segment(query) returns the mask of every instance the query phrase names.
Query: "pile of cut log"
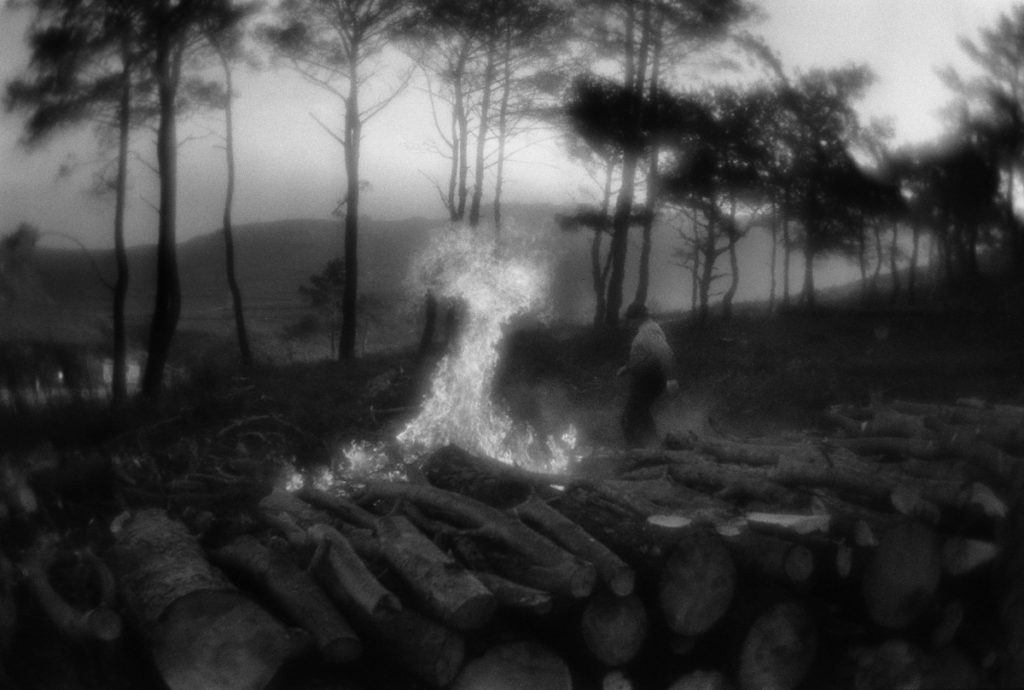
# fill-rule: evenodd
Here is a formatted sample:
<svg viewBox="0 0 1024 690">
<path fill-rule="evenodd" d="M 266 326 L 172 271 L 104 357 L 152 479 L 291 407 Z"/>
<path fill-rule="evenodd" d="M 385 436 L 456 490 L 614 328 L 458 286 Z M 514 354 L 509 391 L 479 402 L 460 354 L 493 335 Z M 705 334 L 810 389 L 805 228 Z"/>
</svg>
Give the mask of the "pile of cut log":
<svg viewBox="0 0 1024 690">
<path fill-rule="evenodd" d="M 663 449 L 595 452 L 564 477 L 530 472 L 448 446 L 410 467 L 408 482 L 366 477 L 329 490 L 276 488 L 260 501 L 252 524 L 202 542 L 163 510 L 138 510 L 119 522 L 110 561 L 127 622 L 143 635 L 163 682 L 171 688 L 262 686 L 316 668 L 350 687 L 450 687 L 464 690 L 607 688 L 691 689 L 1024 687 L 1024 509 L 1020 497 L 1024 467 L 1024 410 L 965 404 L 942 406 L 894 402 L 869 408 L 837 407 L 825 414 L 837 433 L 752 440 L 694 435 L 668 438 Z M 60 608 L 43 588 L 31 590 L 69 634 L 107 640 L 120 634 L 120 621 L 111 610 L 108 572 L 102 606 L 85 614 Z M 45 583 L 49 553 L 41 548 L 19 567 L 29 582 Z"/>
</svg>

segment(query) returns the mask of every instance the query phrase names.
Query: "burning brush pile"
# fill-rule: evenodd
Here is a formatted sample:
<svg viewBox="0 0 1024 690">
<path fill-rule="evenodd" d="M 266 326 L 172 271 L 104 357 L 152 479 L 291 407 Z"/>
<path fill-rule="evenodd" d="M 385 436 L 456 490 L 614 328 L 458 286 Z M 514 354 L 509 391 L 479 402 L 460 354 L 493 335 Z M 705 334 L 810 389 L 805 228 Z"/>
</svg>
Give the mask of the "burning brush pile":
<svg viewBox="0 0 1024 690">
<path fill-rule="evenodd" d="M 543 297 L 541 261 L 455 234 L 425 258 L 420 274 L 433 292 L 467 305 L 460 345 L 442 361 L 419 413 L 387 445 L 353 444 L 342 464 L 266 486 L 245 517 L 217 530 L 203 513 L 170 514 L 160 507 L 136 508 L 115 520 L 109 554 L 84 559 L 94 593 L 71 604 L 53 583 L 55 549 L 41 542 L 14 566 L 0 558 L 0 583 L 20 579 L 57 630 L 89 650 L 119 644 L 124 613 L 152 661 L 153 685 L 177 688 L 456 688 L 460 690 L 687 689 L 904 688 L 1024 687 L 1024 514 L 1016 507 L 1024 477 L 1024 409 L 966 403 L 944 406 L 894 401 L 827 411 L 828 433 L 753 440 L 699 435 L 668 437 L 660 449 L 579 451 L 571 427 L 548 439 L 517 426 L 492 400 L 491 385 L 503 328 L 514 316 L 536 308 Z M 0 606 L 13 605 L 8 588 L 0 591 Z"/>
</svg>

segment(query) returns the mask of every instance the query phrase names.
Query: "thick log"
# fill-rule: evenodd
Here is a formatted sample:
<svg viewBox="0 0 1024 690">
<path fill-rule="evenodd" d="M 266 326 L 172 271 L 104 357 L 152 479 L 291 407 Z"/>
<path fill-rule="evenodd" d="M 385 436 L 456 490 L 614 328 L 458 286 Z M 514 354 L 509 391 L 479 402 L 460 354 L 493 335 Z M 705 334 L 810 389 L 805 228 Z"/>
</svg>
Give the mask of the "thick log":
<svg viewBox="0 0 1024 690">
<path fill-rule="evenodd" d="M 319 545 L 310 568 L 320 583 L 364 637 L 372 641 L 378 653 L 386 651 L 390 659 L 432 687 L 442 687 L 449 684 L 461 668 L 465 652 L 465 641 L 461 634 L 402 605 L 398 598 L 378 582 L 342 534 L 328 525 L 320 524 L 311 527 L 309 533 Z"/>
<path fill-rule="evenodd" d="M 569 486 L 553 503 L 553 507 L 579 525 L 588 533 L 607 546 L 639 573 L 654 575 L 658 573 L 672 546 L 684 527 L 693 523 L 689 518 L 673 523 L 655 518 L 661 513 L 656 506 L 653 514 L 617 492 L 602 487 L 601 483 L 579 483 Z"/>
<path fill-rule="evenodd" d="M 725 613 L 732 601 L 736 585 L 736 569 L 729 552 L 719 537 L 709 530 L 694 528 L 686 531 L 675 541 L 675 545 L 662 570 L 658 586 L 658 600 L 663 617 L 671 631 L 684 635 L 699 635 L 712 628 Z"/>
<path fill-rule="evenodd" d="M 859 659 L 854 682 L 855 690 L 890 690 L 894 688 L 969 688 L 990 687 L 984 681 L 979 668 L 960 649 L 946 647 L 928 653 L 912 643 L 902 640 L 888 640 L 877 647 L 864 651 Z"/>
<path fill-rule="evenodd" d="M 851 452 L 837 447 L 817 446 L 807 443 L 784 446 L 771 445 L 759 449 L 752 444 L 715 439 L 709 440 L 691 434 L 689 438 L 694 447 L 710 450 L 720 462 L 732 464 L 730 468 L 717 471 L 710 467 L 700 468 L 706 482 L 717 472 L 721 475 L 720 483 L 725 487 L 743 480 L 748 487 L 757 482 L 794 489 L 829 488 L 857 500 L 867 500 L 880 505 L 891 506 L 894 492 L 917 493 L 923 499 L 945 510 L 958 510 L 962 508 L 962 484 L 955 482 L 906 477 L 883 466 L 864 461 Z M 663 450 L 648 452 L 648 461 L 658 457 L 665 463 L 685 467 L 694 465 L 692 455 Z M 678 471 L 683 480 L 691 469 Z"/>
<path fill-rule="evenodd" d="M 722 672 L 715 670 L 697 670 L 689 673 L 677 679 L 669 686 L 667 690 L 733 690 L 734 686 Z"/>
<path fill-rule="evenodd" d="M 547 498 L 555 493 L 551 486 L 564 485 L 570 481 L 568 477 L 534 472 L 472 454 L 454 445 L 447 445 L 433 452 L 424 460 L 421 469 L 430 484 L 439 488 L 462 493 L 486 504 L 503 509 L 507 509 L 519 504 L 535 493 Z"/>
<path fill-rule="evenodd" d="M 395 663 L 408 670 L 420 680 L 432 687 L 447 687 L 454 679 L 463 665 L 465 654 L 465 640 L 462 634 L 418 613 L 409 607 L 399 611 L 377 616 L 367 616 L 358 610 L 348 611 L 357 627 L 373 643 L 371 650 L 387 663 Z"/>
<path fill-rule="evenodd" d="M 309 486 L 304 486 L 295 493 L 298 498 L 314 506 L 328 511 L 348 523 L 357 527 L 368 529 L 373 529 L 376 524 L 377 516 L 349 500 L 340 496 L 336 496 Z"/>
<path fill-rule="evenodd" d="M 890 690 L 894 688 L 924 688 L 924 652 L 914 645 L 902 640 L 891 640 L 883 643 L 876 648 L 865 651 L 858 661 L 854 684 L 855 690 Z"/>
<path fill-rule="evenodd" d="M 536 616 L 544 616 L 551 612 L 553 608 L 552 596 L 547 592 L 516 583 L 490 572 L 478 571 L 473 573 L 496 598 L 500 607 L 523 611 Z"/>
<path fill-rule="evenodd" d="M 860 436 L 873 436 L 915 439 L 925 439 L 934 438 L 935 434 L 927 427 L 924 417 L 900 412 L 895 410 L 882 408 L 876 411 L 873 417 L 862 425 Z"/>
<path fill-rule="evenodd" d="M 501 558 L 502 574 L 512 580 L 559 595 L 574 598 L 585 598 L 593 589 L 596 577 L 594 566 L 573 556 L 508 514 L 471 498 L 433 487 L 371 480 L 363 490 L 366 497 L 374 499 L 400 499 L 409 501 L 422 508 L 441 515 L 459 526 L 471 528 L 475 537 L 502 545 L 508 552 L 507 557 Z M 492 563 L 497 559 L 491 552 Z"/>
<path fill-rule="evenodd" d="M 988 541 L 958 537 L 948 537 L 943 541 L 941 549 L 941 556 L 943 572 L 952 577 L 959 577 L 973 573 L 984 567 L 994 563 L 1000 552 L 998 545 Z"/>
<path fill-rule="evenodd" d="M 880 537 L 880 542 L 869 560 L 864 576 L 862 589 L 867 612 L 872 620 L 882 627 L 896 629 L 904 628 L 916 620 L 928 605 L 938 588 L 942 567 L 939 538 L 932 528 L 918 521 L 909 521 L 891 529 Z"/>
<path fill-rule="evenodd" d="M 684 462 L 674 462 L 668 467 L 672 478 L 686 486 L 701 488 L 706 487 L 715 489 L 719 498 L 733 500 L 748 498 L 756 499 L 779 506 L 794 505 L 800 500 L 792 491 L 760 475 L 765 473 L 753 473 L 741 468 L 700 459 L 691 459 Z"/>
<path fill-rule="evenodd" d="M 581 559 L 594 565 L 597 570 L 598 575 L 613 593 L 619 596 L 625 596 L 633 592 L 635 577 L 633 570 L 620 558 L 604 545 L 587 533 L 578 525 L 553 508 L 546 501 L 534 496 L 514 507 L 513 512 L 523 521 Z"/>
<path fill-rule="evenodd" d="M 262 608 L 233 588 L 221 573 L 207 562 L 199 545 L 182 524 L 169 518 L 164 511 L 145 510 L 135 513 L 121 528 L 114 545 L 114 555 L 123 603 L 149 644 L 158 671 L 169 688 L 185 690 L 196 688 L 260 688 L 269 684 L 283 664 L 305 649 L 308 638 L 289 631 Z"/>
<path fill-rule="evenodd" d="M 402 604 L 396 595 L 382 585 L 355 552 L 347 539 L 335 529 L 327 525 L 317 524 L 309 528 L 309 536 L 317 545 L 317 551 L 312 560 L 310 568 L 331 597 L 348 611 L 356 610 L 369 617 L 383 616 L 402 610 Z"/>
<path fill-rule="evenodd" d="M 933 460 L 942 457 L 945 452 L 938 439 L 906 438 L 874 436 L 872 437 L 860 437 L 837 439 L 830 439 L 830 444 L 843 448 L 862 456 L 884 456 L 890 458 L 904 458 L 908 457 L 929 460 Z"/>
<path fill-rule="evenodd" d="M 743 642 L 739 661 L 738 676 L 740 687 L 744 690 L 792 690 L 803 681 L 811 667 L 817 652 L 817 631 L 813 619 L 803 606 L 793 601 L 783 601 L 771 607 L 755 620 L 748 631 Z"/>
<path fill-rule="evenodd" d="M 795 585 L 803 585 L 810 581 L 815 569 L 814 556 L 806 546 L 785 539 L 757 534 L 746 530 L 738 536 L 724 537 L 724 541 L 738 569 Z"/>
<path fill-rule="evenodd" d="M 362 652 L 362 644 L 348 623 L 337 611 L 323 592 L 308 575 L 297 567 L 287 555 L 266 547 L 250 536 L 243 536 L 211 552 L 211 557 L 215 563 L 230 573 L 237 575 L 254 584 L 271 598 L 293 623 L 309 632 L 322 658 L 331 663 L 343 663 L 359 657 Z"/>
<path fill-rule="evenodd" d="M 452 685 L 452 690 L 572 690 L 573 686 L 570 670 L 563 660 L 547 648 L 534 642 L 525 641 L 505 644 L 489 649 L 484 655 L 469 662 Z"/>
<path fill-rule="evenodd" d="M 330 518 L 328 514 L 311 506 L 291 493 L 277 489 L 259 503 L 265 521 L 283 530 L 291 543 L 316 547 L 309 567 L 332 598 L 347 609 L 356 608 L 370 617 L 402 609 L 400 600 L 380 583 L 353 548 L 355 542 L 361 555 L 373 560 L 383 560 L 383 555 L 378 542 L 369 531 L 351 528 L 344 535 L 329 524 Z"/>
<path fill-rule="evenodd" d="M 594 596 L 588 601 L 581 618 L 581 627 L 582 637 L 587 648 L 596 660 L 608 667 L 618 667 L 630 662 L 641 650 L 647 639 L 648 631 L 648 617 L 643 603 L 636 595 L 618 596 L 605 591 Z"/>
<path fill-rule="evenodd" d="M 421 533 L 405 517 L 393 516 L 378 519 L 376 530 L 381 550 L 387 563 L 413 593 L 424 609 L 455 629 L 465 631 L 480 628 L 488 622 L 497 608 L 497 599 L 482 583 L 443 552 Z"/>
<path fill-rule="evenodd" d="M 975 405 L 946 405 L 898 400 L 893 400 L 887 405 L 892 409 L 907 414 L 935 418 L 949 423 L 975 425 L 991 424 L 1019 428 L 1024 426 L 1024 413 L 1021 409 L 1002 406 L 983 407 Z"/>
</svg>

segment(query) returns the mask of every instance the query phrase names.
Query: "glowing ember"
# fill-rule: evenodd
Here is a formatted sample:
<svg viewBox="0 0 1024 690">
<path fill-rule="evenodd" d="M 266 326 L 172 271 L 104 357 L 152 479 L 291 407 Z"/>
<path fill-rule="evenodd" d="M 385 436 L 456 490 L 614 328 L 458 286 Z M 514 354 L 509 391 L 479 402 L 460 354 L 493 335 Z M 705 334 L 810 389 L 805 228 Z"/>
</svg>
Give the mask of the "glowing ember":
<svg viewBox="0 0 1024 690">
<path fill-rule="evenodd" d="M 542 465 L 550 471 L 553 461 L 560 465 L 561 455 L 552 455 L 540 462 L 530 450 L 537 445 L 532 430 L 519 428 L 492 400 L 492 382 L 497 364 L 504 327 L 515 317 L 537 310 L 544 302 L 549 281 L 548 252 L 530 243 L 532 238 L 507 232 L 499 248 L 488 233 L 474 232 L 464 228 L 453 228 L 428 249 L 417 265 L 418 292 L 430 289 L 438 297 L 457 300 L 464 305 L 465 313 L 456 349 L 442 359 L 433 378 L 431 390 L 418 415 L 397 438 L 406 451 L 417 454 L 451 443 L 470 451 L 496 458 L 508 463 Z"/>
</svg>

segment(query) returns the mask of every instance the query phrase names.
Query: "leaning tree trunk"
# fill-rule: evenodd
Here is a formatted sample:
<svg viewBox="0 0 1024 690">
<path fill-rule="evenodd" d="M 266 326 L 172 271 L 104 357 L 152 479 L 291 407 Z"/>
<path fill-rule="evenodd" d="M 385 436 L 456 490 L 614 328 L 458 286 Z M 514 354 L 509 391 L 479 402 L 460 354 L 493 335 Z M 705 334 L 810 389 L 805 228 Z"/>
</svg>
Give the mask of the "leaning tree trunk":
<svg viewBox="0 0 1024 690">
<path fill-rule="evenodd" d="M 125 215 L 128 157 L 131 122 L 131 65 L 130 51 L 126 38 L 122 50 L 123 68 L 118 118 L 118 153 L 114 232 L 114 248 L 117 276 L 113 293 L 113 315 L 112 402 L 115 407 L 122 405 L 127 398 L 127 340 L 125 318 L 125 309 L 129 280 L 129 267 L 125 243 Z"/>
<path fill-rule="evenodd" d="M 155 71 L 158 85 L 160 120 L 157 137 L 157 154 L 159 173 L 160 199 L 158 230 L 156 294 L 149 339 L 147 362 L 141 391 L 148 397 L 158 397 L 162 391 L 165 371 L 181 308 L 181 295 L 176 250 L 177 153 L 176 120 L 176 94 L 180 73 L 182 56 L 172 43 L 171 28 L 163 27 L 158 32 Z"/>
<path fill-rule="evenodd" d="M 233 102 L 231 66 L 226 55 L 221 52 L 220 57 L 225 76 L 225 85 L 227 93 L 225 104 L 225 148 L 227 171 L 227 185 L 223 215 L 223 231 L 225 246 L 225 267 L 227 280 L 232 298 L 236 333 L 243 368 L 251 368 L 253 361 L 244 314 L 242 295 L 236 275 L 235 255 L 232 220 L 232 207 L 235 185 L 235 158 L 233 132 Z"/>
<path fill-rule="evenodd" d="M 486 66 L 483 78 L 478 130 L 476 144 L 473 193 L 471 197 L 468 221 L 470 227 L 478 227 L 480 220 L 484 178 L 485 158 L 485 150 L 488 131 L 488 125 L 495 68 L 496 38 L 491 36 L 486 46 L 487 54 Z"/>
<path fill-rule="evenodd" d="M 612 221 L 612 235 L 610 247 L 611 270 L 607 285 L 607 294 L 604 324 L 606 329 L 612 331 L 617 330 L 622 302 L 629 229 L 632 210 L 636 171 L 639 160 L 639 152 L 627 151 L 623 159 L 621 184 Z"/>
<path fill-rule="evenodd" d="M 358 262 L 358 221 L 360 184 L 359 180 L 361 132 L 361 123 L 358 102 L 359 80 L 357 76 L 358 60 L 354 59 L 350 63 L 349 92 L 346 104 L 344 146 L 347 181 L 346 202 L 344 225 L 344 252 L 345 270 L 342 303 L 342 325 L 339 346 L 339 360 L 347 361 L 355 358 L 357 324 Z M 353 45 L 350 49 L 355 53 L 358 49 Z"/>
</svg>

